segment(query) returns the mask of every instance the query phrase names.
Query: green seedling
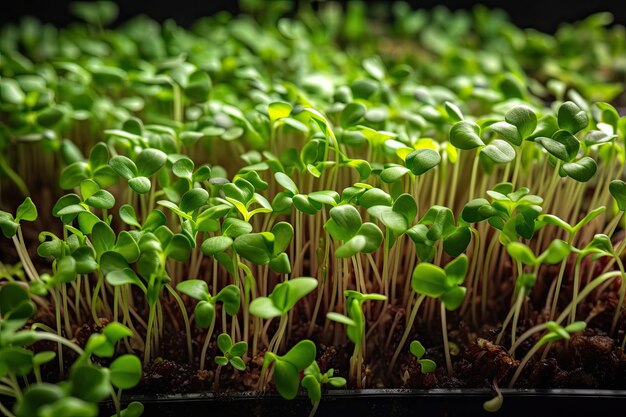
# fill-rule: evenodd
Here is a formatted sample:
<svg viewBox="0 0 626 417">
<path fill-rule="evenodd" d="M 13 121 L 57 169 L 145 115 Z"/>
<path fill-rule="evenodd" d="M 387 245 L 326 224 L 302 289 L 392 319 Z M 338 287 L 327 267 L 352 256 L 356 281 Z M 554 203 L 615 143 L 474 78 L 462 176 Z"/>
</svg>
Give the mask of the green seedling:
<svg viewBox="0 0 626 417">
<path fill-rule="evenodd" d="M 322 387 L 327 384 L 337 388 L 345 387 L 347 383 L 346 378 L 334 376 L 334 369 L 331 368 L 323 374 L 315 360 L 304 370 L 304 376 L 301 382 L 302 387 L 306 389 L 309 398 L 313 406 L 310 416 L 314 415 L 321 400 L 322 394 Z"/>
<path fill-rule="evenodd" d="M 316 279 L 308 277 L 301 277 L 299 278 L 293 278 L 276 285 L 268 297 L 257 297 L 249 304 L 249 310 L 252 315 L 264 319 L 271 319 L 276 317 L 280 317 L 280 321 L 278 329 L 268 346 L 268 352 L 276 353 L 280 347 L 287 327 L 289 311 L 294 307 L 297 302 L 311 292 L 319 285 Z"/>
<path fill-rule="evenodd" d="M 273 370 L 274 378 L 274 382 L 277 390 L 282 397 L 288 400 L 295 398 L 300 385 L 300 376 L 301 372 L 308 368 L 315 361 L 316 353 L 316 348 L 314 343 L 309 340 L 302 340 L 292 347 L 288 352 L 281 356 L 268 351 L 264 355 L 264 361 L 259 382 L 259 386 L 263 388 L 265 375 L 270 365 L 274 364 Z"/>
<path fill-rule="evenodd" d="M 463 254 L 447 264 L 445 268 L 441 268 L 435 265 L 423 262 L 418 264 L 413 272 L 412 281 L 412 287 L 415 292 L 421 295 L 441 300 L 441 318 L 445 357 L 448 373 L 452 374 L 452 365 L 447 333 L 446 314 L 446 310 L 452 311 L 458 309 L 461 305 L 466 295 L 467 289 L 461 285 L 465 279 L 468 267 L 468 260 L 467 256 Z M 414 309 L 419 308 L 419 304 L 416 303 Z M 410 319 L 410 326 L 407 327 L 408 330 L 412 324 Z M 403 345 L 407 338 L 400 344 Z M 408 336 L 408 331 L 404 333 Z"/>
<path fill-rule="evenodd" d="M 363 304 L 367 301 L 383 301 L 388 300 L 386 296 L 379 294 L 364 294 L 351 290 L 345 290 L 344 294 L 346 298 L 346 308 L 347 316 L 339 313 L 333 312 L 327 313 L 327 319 L 346 325 L 346 333 L 350 341 L 355 344 L 353 354 L 350 359 L 350 375 L 351 379 L 355 380 L 358 387 L 361 387 L 363 383 L 362 372 L 362 365 L 364 361 L 365 351 L 365 329 L 366 319 L 363 310 Z"/>
<path fill-rule="evenodd" d="M 415 340 L 410 343 L 409 349 L 411 354 L 416 357 L 418 362 L 420 366 L 420 371 L 424 374 L 433 372 L 436 370 L 436 366 L 435 362 L 429 359 L 422 359 L 426 351 L 423 345 L 419 341 Z"/>
<path fill-rule="evenodd" d="M 216 311 L 216 306 L 218 302 L 222 303 L 224 310 L 228 315 L 233 316 L 239 312 L 241 296 L 239 287 L 233 285 L 229 285 L 220 290 L 214 297 L 210 294 L 207 283 L 201 280 L 193 279 L 181 282 L 175 287 L 178 291 L 194 299 L 198 300 L 194 311 L 196 324 L 203 328 L 208 328 L 207 332 L 200 356 L 200 369 L 204 369 L 207 351 L 214 330 Z"/>
<path fill-rule="evenodd" d="M 245 371 L 246 365 L 242 357 L 246 354 L 248 346 L 246 341 L 238 342 L 234 344 L 230 336 L 226 333 L 222 333 L 218 336 L 217 341 L 218 347 L 222 354 L 222 356 L 217 356 L 213 359 L 218 366 L 215 376 L 215 385 L 214 389 L 217 391 L 219 387 L 219 380 L 221 368 L 230 364 L 231 366 L 239 371 Z"/>
</svg>

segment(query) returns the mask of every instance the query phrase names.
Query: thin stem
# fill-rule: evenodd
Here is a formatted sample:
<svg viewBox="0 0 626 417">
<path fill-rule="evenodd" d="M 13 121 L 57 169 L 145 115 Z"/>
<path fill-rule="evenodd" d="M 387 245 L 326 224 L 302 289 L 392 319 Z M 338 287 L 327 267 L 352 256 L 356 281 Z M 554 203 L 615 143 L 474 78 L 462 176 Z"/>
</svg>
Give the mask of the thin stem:
<svg viewBox="0 0 626 417">
<path fill-rule="evenodd" d="M 205 361 L 206 355 L 210 342 L 214 330 L 215 320 L 215 316 L 211 322 L 211 323 L 207 332 L 203 346 L 201 351 L 200 362 L 200 370 L 204 370 L 205 366 Z"/>
<path fill-rule="evenodd" d="M 420 306 L 425 298 L 425 295 L 420 295 L 416 301 L 411 311 L 409 319 L 406 324 L 405 330 L 399 343 L 395 351 L 389 366 L 389 371 L 392 371 L 399 355 L 403 348 L 410 334 L 412 328 Z"/>
<path fill-rule="evenodd" d="M 445 306 L 443 302 L 441 302 L 441 318 L 442 332 L 444 347 L 444 351 L 448 375 L 452 376 L 453 372 L 448 339 L 446 317 L 446 311 Z"/>
</svg>

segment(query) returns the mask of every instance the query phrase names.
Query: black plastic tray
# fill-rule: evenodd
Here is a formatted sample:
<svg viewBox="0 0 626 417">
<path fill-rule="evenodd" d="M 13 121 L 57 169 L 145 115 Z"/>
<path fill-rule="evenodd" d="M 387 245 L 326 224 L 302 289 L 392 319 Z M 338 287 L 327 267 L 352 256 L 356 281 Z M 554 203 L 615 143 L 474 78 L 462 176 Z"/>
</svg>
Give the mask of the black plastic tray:
<svg viewBox="0 0 626 417">
<path fill-rule="evenodd" d="M 316 415 L 320 417 L 375 416 L 387 417 L 394 416 L 465 416 L 494 415 L 483 410 L 482 403 L 493 396 L 492 391 L 480 389 L 449 390 L 445 389 L 428 390 L 376 389 L 360 390 L 335 390 L 324 393 Z M 145 407 L 144 417 L 244 416 L 249 417 L 308 416 L 312 407 L 306 395 L 300 395 L 293 400 L 287 401 L 272 393 L 242 392 L 225 395 L 199 394 L 166 395 L 157 397 L 137 396 L 125 398 L 125 402 L 132 401 L 141 401 Z M 535 390 L 503 389 L 504 401 L 502 408 L 495 415 L 534 417 L 544 416 L 557 417 L 590 416 L 604 416 L 614 412 L 614 416 L 623 416 L 626 411 L 626 390 L 555 389 Z M 112 414 L 109 407 L 102 415 L 107 417 Z"/>
</svg>

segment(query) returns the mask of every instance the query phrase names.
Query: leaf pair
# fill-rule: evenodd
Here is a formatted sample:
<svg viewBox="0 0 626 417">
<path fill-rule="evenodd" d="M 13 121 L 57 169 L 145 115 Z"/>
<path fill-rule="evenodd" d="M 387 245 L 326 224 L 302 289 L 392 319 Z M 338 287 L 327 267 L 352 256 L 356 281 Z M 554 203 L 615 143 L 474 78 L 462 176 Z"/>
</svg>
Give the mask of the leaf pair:
<svg viewBox="0 0 626 417">
<path fill-rule="evenodd" d="M 383 204 L 377 204 L 366 208 L 369 215 L 377 219 L 397 237 L 406 232 L 417 216 L 417 204 L 412 196 L 408 194 L 401 194 L 393 203 L 393 205 Z M 359 203 L 363 205 L 368 193 L 377 189 L 368 190 L 361 198 Z M 373 202 L 378 203 L 378 201 Z"/>
<path fill-rule="evenodd" d="M 347 382 L 345 378 L 332 376 L 334 375 L 334 369 L 330 368 L 327 372 L 322 373 L 317 362 L 313 361 L 304 371 L 304 376 L 301 382 L 302 387 L 306 389 L 307 394 L 313 405 L 317 404 L 321 399 L 321 389 L 323 385 L 329 384 L 334 387 L 339 388 L 344 387 Z"/>
<path fill-rule="evenodd" d="M 239 287 L 231 284 L 219 291 L 217 295 L 213 296 L 209 293 L 208 286 L 206 282 L 202 280 L 193 279 L 180 282 L 176 287 L 178 291 L 200 301 L 196 304 L 195 311 L 195 319 L 197 324 L 204 328 L 208 328 L 215 319 L 216 304 L 221 301 L 227 314 L 233 316 L 239 311 L 241 298 Z"/>
<path fill-rule="evenodd" d="M 111 158 L 109 162 L 110 166 L 114 169 L 116 173 L 127 180 L 130 187 L 136 192 L 140 194 L 144 194 L 150 192 L 151 184 L 149 177 L 155 174 L 167 161 L 167 155 L 158 149 L 148 148 L 140 152 L 136 157 L 134 162 L 126 156 L 118 155 Z"/>
<path fill-rule="evenodd" d="M 432 298 L 440 298 L 447 310 L 454 311 L 460 306 L 464 299 L 467 291 L 465 287 L 461 286 L 465 278 L 468 266 L 468 260 L 466 255 L 462 254 L 449 263 L 443 268 L 426 262 L 422 262 L 417 265 L 413 272 L 411 284 L 414 291 Z"/>
<path fill-rule="evenodd" d="M 514 148 L 506 141 L 498 139 L 493 139 L 490 143 L 486 144 L 480 136 L 481 131 L 480 126 L 473 122 L 465 121 L 461 121 L 454 124 L 450 131 L 450 142 L 457 148 L 463 150 L 470 150 L 478 148 L 480 156 L 487 159 L 493 163 L 502 164 L 510 162 L 514 160 L 516 155 Z"/>
<path fill-rule="evenodd" d="M 470 242 L 471 238 L 471 232 L 468 226 L 462 224 L 457 227 L 452 211 L 446 207 L 435 205 L 430 208 L 419 221 L 418 224 L 406 231 L 407 235 L 412 239 L 416 246 L 418 258 L 423 261 L 431 261 L 435 255 L 435 245 L 437 241 L 442 240 L 444 251 L 451 256 L 458 256 L 466 249 Z"/>
<path fill-rule="evenodd" d="M 37 219 L 38 215 L 37 209 L 30 197 L 27 197 L 18 207 L 16 211 L 15 218 L 11 213 L 0 211 L 0 229 L 6 238 L 12 238 L 17 232 L 21 221 L 34 221 Z"/>
<path fill-rule="evenodd" d="M 375 224 L 368 222 L 362 223 L 361 217 L 357 209 L 351 205 L 347 204 L 334 207 L 329 211 L 330 219 L 325 223 L 324 228 L 331 236 L 334 240 L 343 242 L 335 251 L 335 256 L 339 258 L 347 258 L 355 255 L 360 252 L 369 253 L 373 252 L 379 248 L 383 239 L 382 231 Z"/>
<path fill-rule="evenodd" d="M 351 341 L 357 346 L 362 342 L 365 335 L 365 326 L 366 322 L 362 307 L 363 303 L 370 300 L 375 301 L 384 301 L 388 298 L 383 295 L 374 293 L 370 294 L 365 294 L 352 290 L 345 290 L 344 294 L 346 298 L 346 307 L 347 316 L 334 312 L 327 313 L 327 319 L 338 322 L 346 325 L 346 333 Z"/>
<path fill-rule="evenodd" d="M 417 358 L 417 360 L 420 365 L 420 371 L 424 374 L 434 372 L 436 368 L 435 362 L 429 359 L 422 359 L 422 358 L 426 352 L 426 350 L 420 341 L 415 340 L 410 343 L 410 353 Z"/>
<path fill-rule="evenodd" d="M 214 360 L 220 366 L 224 366 L 230 363 L 234 368 L 240 371 L 244 371 L 246 367 L 245 363 L 241 357 L 247 352 L 247 342 L 243 341 L 234 344 L 230 336 L 226 333 L 222 333 L 218 336 L 217 341 L 218 347 L 222 353 L 222 356 L 216 356 Z"/>
<path fill-rule="evenodd" d="M 316 347 L 314 343 L 309 340 L 302 340 L 290 349 L 286 354 L 281 356 L 265 351 L 263 367 L 260 375 L 264 375 L 270 364 L 274 363 L 274 383 L 280 395 L 284 398 L 289 400 L 295 398 L 300 384 L 300 373 L 306 369 L 315 361 L 316 353 Z"/>
<path fill-rule="evenodd" d="M 266 319 L 282 316 L 288 313 L 299 300 L 311 292 L 317 287 L 318 283 L 316 279 L 308 277 L 301 277 L 299 278 L 293 278 L 276 285 L 268 297 L 257 297 L 249 304 L 249 310 L 252 315 Z"/>
<path fill-rule="evenodd" d="M 238 254 L 257 265 L 263 265 L 268 264 L 270 269 L 276 272 L 287 274 L 291 272 L 291 266 L 288 255 L 284 252 L 288 247 L 293 235 L 293 228 L 289 223 L 283 222 L 279 222 L 273 227 L 271 232 L 251 233 L 239 235 L 234 241 L 233 248 Z M 229 243 L 224 239 L 212 242 L 220 245 L 212 249 L 220 249 Z"/>
</svg>

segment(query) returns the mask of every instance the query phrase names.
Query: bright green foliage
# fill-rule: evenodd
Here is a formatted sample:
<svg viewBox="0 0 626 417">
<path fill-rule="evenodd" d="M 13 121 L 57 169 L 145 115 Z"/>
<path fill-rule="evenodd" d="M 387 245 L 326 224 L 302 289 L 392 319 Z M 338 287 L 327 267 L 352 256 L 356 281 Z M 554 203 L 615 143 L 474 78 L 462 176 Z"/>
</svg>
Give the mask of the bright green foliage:
<svg viewBox="0 0 626 417">
<path fill-rule="evenodd" d="M 446 265 L 445 269 L 426 262 L 419 263 L 414 269 L 412 277 L 412 287 L 415 292 L 434 298 L 440 298 L 448 311 L 456 310 L 462 303 L 466 295 L 467 289 L 461 285 L 465 279 L 468 266 L 468 261 L 467 256 L 463 254 L 458 257 Z"/>
<path fill-rule="evenodd" d="M 346 325 L 346 333 L 349 339 L 357 346 L 362 342 L 365 335 L 365 326 L 366 322 L 362 305 L 367 301 L 385 301 L 387 297 L 380 294 L 363 294 L 356 291 L 346 290 L 344 294 L 346 298 L 346 306 L 347 316 L 339 313 L 333 312 L 327 313 L 327 318 Z"/>
<path fill-rule="evenodd" d="M 316 348 L 314 343 L 309 340 L 302 340 L 292 347 L 288 352 L 281 356 L 268 352 L 265 353 L 262 373 L 274 362 L 274 382 L 279 393 L 284 399 L 292 399 L 296 396 L 300 383 L 300 373 L 309 367 L 315 361 L 316 353 Z"/>
<path fill-rule="evenodd" d="M 436 368 L 435 362 L 429 359 L 422 359 L 426 351 L 423 345 L 419 341 L 415 340 L 410 343 L 409 349 L 412 355 L 416 357 L 420 365 L 420 369 L 423 374 L 434 372 Z"/>
<path fill-rule="evenodd" d="M 241 298 L 240 297 L 240 290 L 238 286 L 233 285 L 229 285 L 220 290 L 214 297 L 209 293 L 208 286 L 205 281 L 194 279 L 184 281 L 175 286 L 178 291 L 198 301 L 195 308 L 195 320 L 198 325 L 205 328 L 210 326 L 215 319 L 216 305 L 218 302 L 222 303 L 227 314 L 233 316 L 239 311 Z"/>
<path fill-rule="evenodd" d="M 245 363 L 242 358 L 246 353 L 248 347 L 247 342 L 243 341 L 233 344 L 231 337 L 227 333 L 223 333 L 218 336 L 217 341 L 218 347 L 222 353 L 222 356 L 216 356 L 214 360 L 219 366 L 224 366 L 229 364 L 239 371 L 244 371 L 246 367 Z"/>
<path fill-rule="evenodd" d="M 334 369 L 330 368 L 327 372 L 322 373 L 317 362 L 313 361 L 304 371 L 304 376 L 301 382 L 302 387 L 306 389 L 309 398 L 314 405 L 321 400 L 321 387 L 328 384 L 336 388 L 345 387 L 347 383 L 346 379 L 342 377 L 334 377 Z"/>
<path fill-rule="evenodd" d="M 302 277 L 291 279 L 276 285 L 268 297 L 259 297 L 254 299 L 250 304 L 250 314 L 267 319 L 281 316 L 289 312 L 299 300 L 311 292 L 317 287 L 318 283 L 316 279 L 308 277 Z"/>
</svg>

